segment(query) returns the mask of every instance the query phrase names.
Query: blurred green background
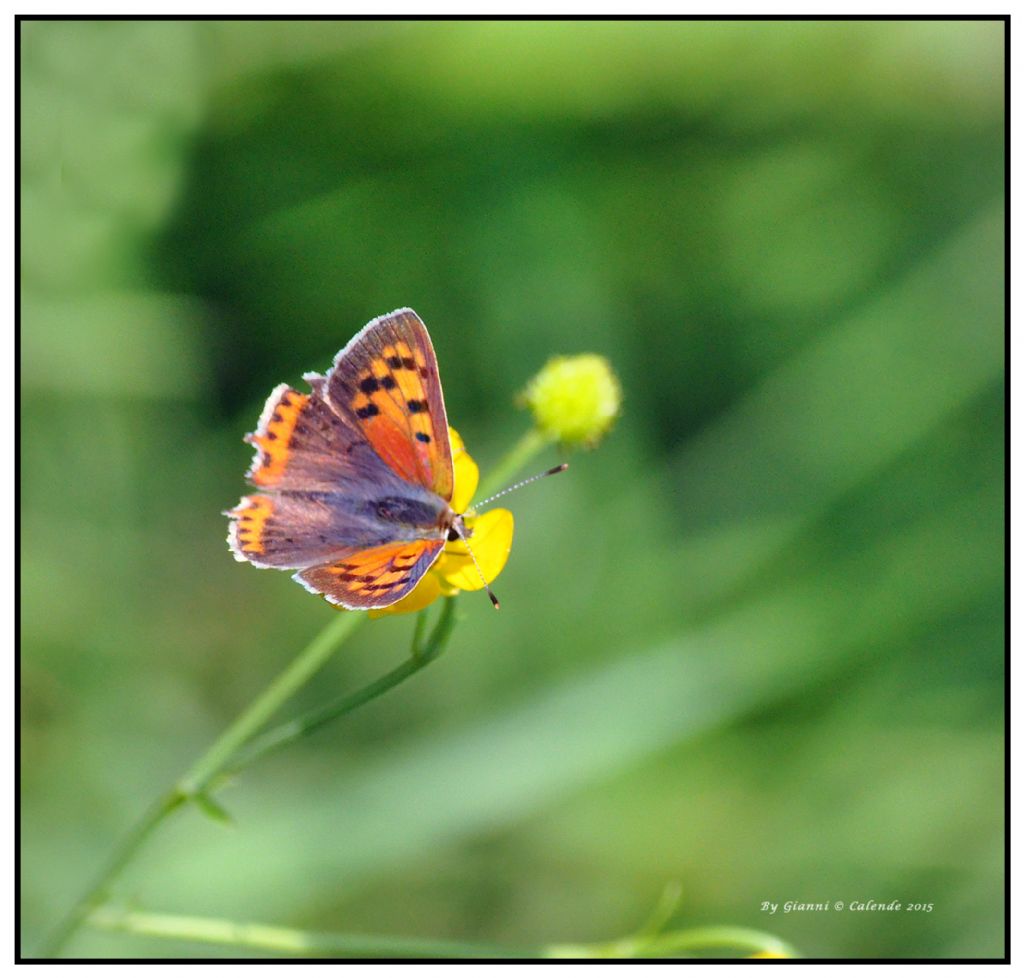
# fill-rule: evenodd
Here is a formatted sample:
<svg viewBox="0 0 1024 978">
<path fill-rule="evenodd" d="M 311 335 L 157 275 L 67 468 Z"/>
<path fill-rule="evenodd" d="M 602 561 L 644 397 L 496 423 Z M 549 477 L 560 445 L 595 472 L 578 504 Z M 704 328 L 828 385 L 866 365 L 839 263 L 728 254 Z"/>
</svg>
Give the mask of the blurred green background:
<svg viewBox="0 0 1024 978">
<path fill-rule="evenodd" d="M 611 358 L 626 392 L 622 421 L 596 452 L 573 456 L 571 473 L 510 499 L 518 527 L 497 616 L 479 593 L 460 598 L 462 620 L 444 657 L 394 692 L 294 749 L 252 768 L 219 797 L 237 821 L 229 830 L 190 809 L 172 820 L 126 873 L 117 895 L 149 910 L 257 920 L 313 929 L 529 944 L 608 940 L 637 927 L 671 879 L 685 889 L 673 926 L 723 923 L 768 929 L 815 957 L 1003 955 L 1003 312 L 1003 24 L 996 22 L 451 23 L 26 22 L 21 25 L 22 535 L 22 925 L 29 954 L 148 802 L 174 779 L 335 613 L 280 574 L 236 564 L 226 549 L 223 509 L 237 502 L 252 450 L 242 444 L 272 386 L 322 368 L 368 318 L 412 305 L 432 330 L 450 414 L 485 474 L 529 427 L 513 398 L 551 354 L 596 351 Z M 364 626 L 293 705 L 308 708 L 383 673 L 406 656 L 414 620 L 401 616 Z M 231 955 L 223 949 L 84 930 L 68 950 L 79 955 Z M 931 914 L 761 913 L 762 900 L 934 902 Z"/>
</svg>

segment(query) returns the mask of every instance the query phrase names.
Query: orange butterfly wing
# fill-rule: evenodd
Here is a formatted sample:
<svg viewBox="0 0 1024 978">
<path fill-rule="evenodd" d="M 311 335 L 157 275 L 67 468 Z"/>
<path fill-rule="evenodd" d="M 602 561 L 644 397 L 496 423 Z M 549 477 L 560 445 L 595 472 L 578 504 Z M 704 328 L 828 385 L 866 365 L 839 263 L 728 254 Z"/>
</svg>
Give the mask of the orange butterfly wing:
<svg viewBox="0 0 1024 978">
<path fill-rule="evenodd" d="M 450 503 L 454 481 L 451 446 L 436 357 L 426 327 L 412 309 L 401 309 L 370 322 L 338 355 L 328 376 L 307 375 L 315 390 L 322 389 L 337 412 L 363 433 L 378 456 L 402 479 L 423 486 Z"/>
<path fill-rule="evenodd" d="M 313 593 L 322 594 L 332 603 L 354 611 L 384 608 L 406 596 L 417 584 L 440 553 L 444 545 L 444 540 L 414 540 L 350 552 L 327 564 L 306 569 L 294 575 L 295 579 Z"/>
</svg>

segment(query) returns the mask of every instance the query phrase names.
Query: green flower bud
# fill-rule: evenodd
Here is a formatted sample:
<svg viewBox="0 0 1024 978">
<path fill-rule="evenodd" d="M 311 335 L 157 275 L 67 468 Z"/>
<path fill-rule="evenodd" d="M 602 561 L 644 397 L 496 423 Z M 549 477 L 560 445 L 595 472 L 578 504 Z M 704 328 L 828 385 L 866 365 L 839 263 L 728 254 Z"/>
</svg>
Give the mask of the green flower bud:
<svg viewBox="0 0 1024 978">
<path fill-rule="evenodd" d="M 621 387 L 607 359 L 595 354 L 584 354 L 576 356 L 552 358 L 530 382 L 521 397 L 532 413 L 537 427 L 543 434 L 568 446 L 594 447 L 611 427 L 621 408 Z"/>
</svg>

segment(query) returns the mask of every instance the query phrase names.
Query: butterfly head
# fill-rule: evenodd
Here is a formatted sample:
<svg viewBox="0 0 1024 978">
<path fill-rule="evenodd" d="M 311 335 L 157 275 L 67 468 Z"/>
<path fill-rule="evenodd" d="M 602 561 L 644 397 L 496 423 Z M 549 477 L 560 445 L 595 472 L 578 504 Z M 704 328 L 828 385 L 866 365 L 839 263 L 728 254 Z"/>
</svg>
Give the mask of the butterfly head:
<svg viewBox="0 0 1024 978">
<path fill-rule="evenodd" d="M 463 515 L 455 515 L 453 512 L 448 528 L 447 538 L 448 542 L 454 542 L 460 539 L 464 540 L 472 536 L 472 529 L 466 526 Z"/>
</svg>

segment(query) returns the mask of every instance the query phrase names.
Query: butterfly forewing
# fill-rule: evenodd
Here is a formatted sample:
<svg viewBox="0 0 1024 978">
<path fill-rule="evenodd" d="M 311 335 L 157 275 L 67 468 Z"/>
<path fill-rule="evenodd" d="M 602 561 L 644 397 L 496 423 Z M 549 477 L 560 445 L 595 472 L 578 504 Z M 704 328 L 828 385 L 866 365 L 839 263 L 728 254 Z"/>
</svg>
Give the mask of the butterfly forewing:
<svg viewBox="0 0 1024 978">
<path fill-rule="evenodd" d="M 425 326 L 413 310 L 403 309 L 371 321 L 338 356 L 325 384 L 327 397 L 340 415 L 361 430 L 379 457 L 401 478 L 425 487 L 450 502 L 453 485 L 452 457 L 445 410 L 435 354 Z"/>
<path fill-rule="evenodd" d="M 291 491 L 327 491 L 342 492 L 383 481 L 391 485 L 400 485 L 399 479 L 373 450 L 360 429 L 347 421 L 316 390 L 306 395 L 282 383 L 271 393 L 263 410 L 257 430 L 245 439 L 257 449 L 246 478 L 262 490 Z"/>
</svg>

